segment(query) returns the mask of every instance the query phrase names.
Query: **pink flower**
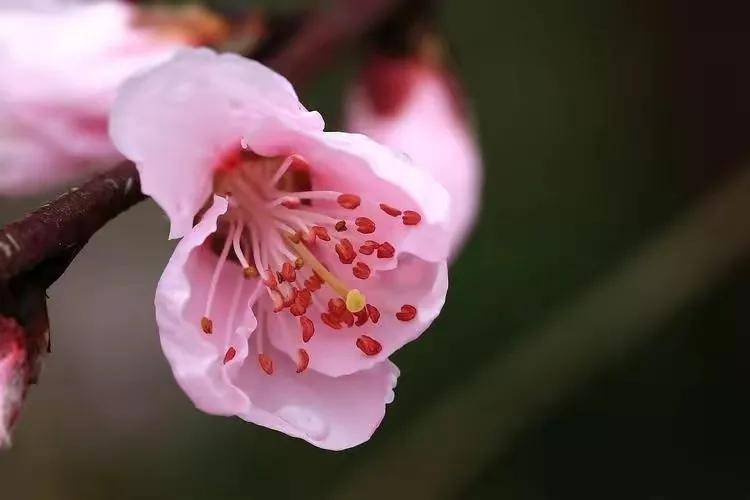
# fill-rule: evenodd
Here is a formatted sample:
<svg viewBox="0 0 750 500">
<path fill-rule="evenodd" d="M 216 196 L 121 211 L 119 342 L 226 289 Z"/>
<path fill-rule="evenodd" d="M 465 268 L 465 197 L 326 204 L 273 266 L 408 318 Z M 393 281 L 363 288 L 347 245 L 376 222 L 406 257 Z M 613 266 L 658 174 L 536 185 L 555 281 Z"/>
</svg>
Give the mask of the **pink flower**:
<svg viewBox="0 0 750 500">
<path fill-rule="evenodd" d="M 445 70 L 415 57 L 392 58 L 378 56 L 372 58 L 349 95 L 345 107 L 346 130 L 362 133 L 396 150 L 406 153 L 418 166 L 427 170 L 447 189 L 451 196 L 451 255 L 455 257 L 471 229 L 479 208 L 481 194 L 482 168 L 481 154 L 473 131 L 462 105 L 457 84 Z"/>
<path fill-rule="evenodd" d="M 447 288 L 447 251 L 448 195 L 438 183 L 400 156 L 360 135 L 324 132 L 321 115 L 304 109 L 288 81 L 261 64 L 231 54 L 218 55 L 206 49 L 182 51 L 174 60 L 125 83 L 115 104 L 109 128 L 116 146 L 138 166 L 144 192 L 151 195 L 171 219 L 171 237 L 183 236 L 159 283 L 156 296 L 156 314 L 163 348 L 178 382 L 199 408 L 214 414 L 231 415 L 299 437 L 326 449 L 344 449 L 366 441 L 382 420 L 386 403 L 391 402 L 398 371 L 387 356 L 420 335 L 440 312 Z M 197 213 L 201 222 L 192 227 Z"/>
<path fill-rule="evenodd" d="M 51 0 L 26 2 L 0 0 L 0 134 L 0 195 L 24 194 L 42 190 L 70 181 L 84 173 L 110 166 L 121 157 L 111 143 L 107 133 L 107 117 L 118 85 L 128 76 L 165 60 L 188 41 L 174 37 L 158 36 L 156 32 L 134 26 L 136 8 L 124 3 L 112 1 L 83 4 Z"/>
<path fill-rule="evenodd" d="M 26 386 L 26 352 L 24 335 L 19 325 L 13 320 L 0 316 L 0 448 L 10 443 L 10 430 L 19 412 Z"/>
</svg>

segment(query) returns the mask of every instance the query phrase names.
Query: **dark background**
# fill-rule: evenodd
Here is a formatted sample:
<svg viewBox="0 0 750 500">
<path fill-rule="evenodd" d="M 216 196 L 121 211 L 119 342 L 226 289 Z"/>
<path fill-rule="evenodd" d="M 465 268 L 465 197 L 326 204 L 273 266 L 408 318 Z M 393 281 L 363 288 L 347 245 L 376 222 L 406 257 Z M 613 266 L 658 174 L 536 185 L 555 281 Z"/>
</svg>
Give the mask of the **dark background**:
<svg viewBox="0 0 750 500">
<path fill-rule="evenodd" d="M 460 2 L 446 1 L 440 18 L 476 113 L 485 160 L 484 206 L 474 236 L 451 271 L 451 286 L 445 312 L 428 333 L 393 357 L 402 370 L 395 399 L 380 430 L 367 445 L 335 454 L 236 419 L 209 416 L 196 411 L 174 382 L 158 345 L 152 309 L 154 287 L 171 251 L 166 221 L 152 201 L 139 205 L 100 231 L 49 293 L 53 349 L 39 385 L 31 391 L 11 452 L 0 455 L 0 499 L 183 498 L 413 498 L 616 499 L 750 498 L 748 410 L 748 244 L 740 237 L 717 237 L 715 221 L 743 230 L 750 213 L 750 192 L 714 219 L 691 216 L 711 192 L 719 201 L 750 165 L 750 30 L 744 2 L 521 0 Z M 358 64 L 354 54 L 302 92 L 307 108 L 322 110 L 331 129 L 336 128 L 342 90 Z M 0 202 L 1 221 L 11 221 L 44 199 Z M 670 239 L 669 234 L 689 226 L 691 237 Z M 265 3 L 288 9 L 301 2 Z M 643 258 L 650 248 L 658 258 Z"/>
</svg>

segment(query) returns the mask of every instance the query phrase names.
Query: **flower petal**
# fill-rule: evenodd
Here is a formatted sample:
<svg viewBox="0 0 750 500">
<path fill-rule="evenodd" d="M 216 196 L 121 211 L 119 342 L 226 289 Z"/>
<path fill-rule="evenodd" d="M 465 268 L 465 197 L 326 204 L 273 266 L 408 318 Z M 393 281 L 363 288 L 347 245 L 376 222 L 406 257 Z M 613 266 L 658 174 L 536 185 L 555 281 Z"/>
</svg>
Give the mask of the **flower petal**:
<svg viewBox="0 0 750 500">
<path fill-rule="evenodd" d="M 331 450 L 347 449 L 367 441 L 378 427 L 384 417 L 386 404 L 393 402 L 393 393 L 399 373 L 398 368 L 388 360 L 376 364 L 372 368 L 341 377 L 329 377 L 310 370 L 297 374 L 295 362 L 272 348 L 269 352 L 274 359 L 275 369 L 273 376 L 266 375 L 256 363 L 245 362 L 236 381 L 253 403 L 240 417 L 251 422 L 303 439 L 318 447 Z M 250 359 L 257 352 L 251 347 Z"/>
<path fill-rule="evenodd" d="M 0 7 L 0 154 L 0 193 L 15 195 L 36 192 L 71 181 L 92 171 L 111 167 L 121 156 L 110 141 L 107 131 L 108 114 L 118 86 L 123 80 L 137 71 L 154 65 L 170 57 L 181 43 L 161 37 L 133 25 L 134 7 L 120 2 L 98 2 L 94 4 L 71 4 L 60 2 L 21 2 L 10 4 L 6 0 Z"/>
<path fill-rule="evenodd" d="M 110 134 L 117 148 L 138 166 L 144 193 L 151 195 L 166 212 L 172 223 L 170 237 L 181 237 L 190 230 L 195 215 L 210 195 L 214 172 L 226 154 L 239 147 L 243 137 L 264 129 L 269 118 L 283 121 L 293 128 L 323 129 L 323 121 L 318 113 L 305 111 L 288 81 L 265 66 L 233 54 L 218 55 L 209 49 L 185 49 L 168 62 L 142 75 L 131 79 L 123 85 L 114 106 L 110 123 Z"/>
<path fill-rule="evenodd" d="M 405 60 L 380 57 L 373 60 L 363 75 L 364 81 L 351 92 L 346 102 L 345 111 L 347 130 L 364 134 L 396 150 L 408 154 L 417 166 L 430 172 L 451 194 L 451 222 L 450 229 L 451 255 L 455 255 L 472 227 L 478 211 L 481 194 L 482 169 L 480 152 L 473 130 L 461 110 L 455 94 L 456 87 L 446 74 L 425 64 Z M 384 108 L 378 93 L 383 94 L 396 104 Z M 393 96 L 393 82 L 404 82 L 405 88 L 397 88 L 401 95 Z M 376 81 L 384 74 L 389 76 L 381 82 Z M 375 85 L 366 79 L 376 79 Z"/>
<path fill-rule="evenodd" d="M 411 253 L 431 261 L 439 261 L 447 257 L 450 241 L 447 236 L 447 228 L 451 224 L 449 194 L 429 173 L 413 165 L 407 157 L 400 155 L 360 134 L 295 129 L 277 120 L 251 135 L 246 135 L 248 144 L 253 151 L 264 156 L 276 156 L 298 153 L 310 164 L 313 189 L 356 194 L 376 207 L 381 203 L 419 212 L 423 218 L 419 231 L 406 230 L 400 220 L 389 216 L 377 208 L 371 208 L 367 214 L 388 226 L 397 228 L 402 231 L 397 246 L 401 251 Z"/>
<path fill-rule="evenodd" d="M 348 327 L 344 325 L 341 329 L 335 330 L 322 322 L 319 315 L 309 315 L 315 325 L 315 335 L 304 346 L 310 355 L 310 369 L 334 377 L 350 374 L 373 366 L 386 359 L 401 347 L 419 337 L 439 314 L 444 304 L 448 286 L 448 275 L 446 261 L 430 262 L 408 254 L 404 254 L 399 258 L 398 266 L 391 270 L 376 272 L 359 286 L 370 304 L 376 305 L 381 317 L 376 324 L 370 321 L 361 326 Z M 301 333 L 297 319 L 288 314 L 267 314 L 270 327 L 276 334 L 270 336 L 274 345 L 286 353 L 290 359 L 295 359 Z M 364 333 L 381 343 L 382 351 L 369 357 L 356 347 L 356 340 Z M 417 308 L 417 316 L 409 321 L 400 321 L 395 316 L 406 303 Z M 324 304 L 328 299 L 321 299 Z"/>
<path fill-rule="evenodd" d="M 236 346 L 235 363 L 241 363 L 247 354 L 246 339 L 255 328 L 257 322 L 250 308 L 242 307 L 243 314 L 231 325 L 227 324 L 233 294 L 242 275 L 240 268 L 234 264 L 227 264 L 219 277 L 212 315 L 214 334 L 206 335 L 200 327 L 206 301 L 208 286 L 218 258 L 205 242 L 208 237 L 216 231 L 218 217 L 226 212 L 228 204 L 225 199 L 215 195 L 213 204 L 193 230 L 177 246 L 158 285 L 155 299 L 156 315 L 162 347 L 179 384 L 198 408 L 210 413 L 232 415 L 245 410 L 249 404 L 246 395 L 231 383 L 228 368 L 222 362 L 229 346 Z M 252 292 L 249 286 L 243 292 L 239 302 L 246 304 Z"/>
</svg>

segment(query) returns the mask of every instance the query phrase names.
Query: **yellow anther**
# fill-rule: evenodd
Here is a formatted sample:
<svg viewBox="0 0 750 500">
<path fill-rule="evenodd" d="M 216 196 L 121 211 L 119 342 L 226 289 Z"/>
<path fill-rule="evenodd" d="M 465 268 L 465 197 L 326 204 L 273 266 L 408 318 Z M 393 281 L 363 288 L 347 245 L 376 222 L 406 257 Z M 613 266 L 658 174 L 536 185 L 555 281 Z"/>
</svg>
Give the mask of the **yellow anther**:
<svg viewBox="0 0 750 500">
<path fill-rule="evenodd" d="M 366 300 L 364 295 L 360 291 L 356 289 L 351 289 L 347 294 L 345 299 L 347 310 L 355 314 L 365 308 L 366 304 Z"/>
<path fill-rule="evenodd" d="M 289 245 L 297 254 L 302 260 L 304 264 L 308 264 L 325 283 L 340 296 L 345 299 L 347 309 L 351 312 L 359 312 L 366 306 L 366 300 L 364 296 L 359 290 L 351 289 L 340 279 L 326 268 L 310 251 L 306 246 L 293 238 L 291 234 L 286 234 L 287 241 Z"/>
</svg>

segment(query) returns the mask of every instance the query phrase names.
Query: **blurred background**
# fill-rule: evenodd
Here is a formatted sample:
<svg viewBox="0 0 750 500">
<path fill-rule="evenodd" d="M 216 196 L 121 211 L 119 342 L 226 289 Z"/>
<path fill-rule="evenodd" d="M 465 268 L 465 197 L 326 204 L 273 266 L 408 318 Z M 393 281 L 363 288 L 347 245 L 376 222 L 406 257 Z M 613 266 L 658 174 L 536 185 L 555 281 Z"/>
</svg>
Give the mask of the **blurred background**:
<svg viewBox="0 0 750 500">
<path fill-rule="evenodd" d="M 342 453 L 326 452 L 281 434 L 234 419 L 209 416 L 196 410 L 174 382 L 158 343 L 152 305 L 154 288 L 172 249 L 166 220 L 152 201 L 137 206 L 99 231 L 49 293 L 53 354 L 47 359 L 40 384 L 31 390 L 10 452 L 0 454 L 1 499 L 191 498 L 403 498 L 630 499 L 750 498 L 748 408 L 748 300 L 750 285 L 750 228 L 744 223 L 750 212 L 750 81 L 748 12 L 741 2 L 717 4 L 675 1 L 508 0 L 500 2 L 444 2 L 440 18 L 478 122 L 486 172 L 483 208 L 473 237 L 451 270 L 451 287 L 443 314 L 426 335 L 394 355 L 403 373 L 382 427 L 369 443 Z M 333 130 L 341 111 L 340 94 L 359 63 L 353 55 L 301 91 L 308 108 L 322 110 Z M 0 202 L 0 222 L 10 222 L 49 197 Z M 308 2 L 250 2 L 278 10 L 294 9 Z M 249 2 L 207 2 L 225 8 Z"/>
</svg>

